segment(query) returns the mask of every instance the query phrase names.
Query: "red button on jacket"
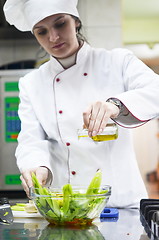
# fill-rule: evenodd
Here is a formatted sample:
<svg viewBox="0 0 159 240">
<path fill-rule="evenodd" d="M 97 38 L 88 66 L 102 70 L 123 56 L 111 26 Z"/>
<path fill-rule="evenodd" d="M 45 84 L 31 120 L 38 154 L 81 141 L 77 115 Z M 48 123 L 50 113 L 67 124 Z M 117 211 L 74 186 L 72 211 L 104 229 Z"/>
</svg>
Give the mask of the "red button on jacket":
<svg viewBox="0 0 159 240">
<path fill-rule="evenodd" d="M 72 175 L 76 175 L 76 172 L 74 171 L 72 171 Z"/>
</svg>

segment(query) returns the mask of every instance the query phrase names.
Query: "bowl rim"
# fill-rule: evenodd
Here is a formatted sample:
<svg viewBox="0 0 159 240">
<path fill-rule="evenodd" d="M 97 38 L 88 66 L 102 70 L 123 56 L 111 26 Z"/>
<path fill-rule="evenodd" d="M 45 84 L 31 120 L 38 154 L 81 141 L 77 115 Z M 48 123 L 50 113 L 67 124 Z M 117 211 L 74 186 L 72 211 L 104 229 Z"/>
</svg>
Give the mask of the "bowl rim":
<svg viewBox="0 0 159 240">
<path fill-rule="evenodd" d="M 98 197 L 96 196 L 101 197 L 110 196 L 111 194 L 111 188 L 113 188 L 109 185 L 101 185 L 99 189 L 102 190 L 108 190 L 108 192 L 99 194 L 91 194 L 83 196 L 77 197 L 78 200 L 78 198 L 93 197 Z M 59 196 L 53 196 L 52 194 L 51 198 L 60 199 L 64 197 L 60 195 L 62 195 L 62 186 L 61 188 L 59 187 L 57 188 L 56 186 L 55 188 L 47 187 L 43 186 L 48 189 L 54 193 L 59 193 L 59 194 Z M 41 195 L 34 192 L 34 189 L 40 189 L 38 188 L 31 187 L 29 188 L 30 196 L 33 199 L 39 197 L 43 197 L 47 198 L 51 196 L 49 195 Z M 88 188 L 88 186 L 72 186 L 73 191 L 77 191 L 78 189 L 82 189 L 87 190 Z M 95 189 L 94 187 L 93 189 Z M 85 194 L 84 192 L 83 194 Z M 71 195 L 70 196 L 71 198 Z"/>
</svg>

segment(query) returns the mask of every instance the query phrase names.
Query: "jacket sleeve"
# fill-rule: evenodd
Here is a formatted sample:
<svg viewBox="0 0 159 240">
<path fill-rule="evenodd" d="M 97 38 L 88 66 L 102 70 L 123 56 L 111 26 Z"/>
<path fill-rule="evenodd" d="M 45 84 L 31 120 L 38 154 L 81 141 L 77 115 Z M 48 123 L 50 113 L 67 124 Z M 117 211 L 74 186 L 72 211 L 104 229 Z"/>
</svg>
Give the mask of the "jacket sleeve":
<svg viewBox="0 0 159 240">
<path fill-rule="evenodd" d="M 121 114 L 118 118 L 114 119 L 121 126 L 130 128 L 139 126 L 154 118 L 159 117 L 159 76 L 155 73 L 140 60 L 136 57 L 130 52 L 128 52 L 125 57 L 121 67 L 122 71 L 122 76 L 124 83 L 125 88 L 125 92 L 119 94 L 115 96 L 111 96 L 120 100 L 127 109 L 130 113 L 125 116 Z"/>
<path fill-rule="evenodd" d="M 18 137 L 18 144 L 15 155 L 16 155 L 18 168 L 21 172 L 25 169 L 29 169 L 41 166 L 44 166 L 51 170 L 50 164 L 49 143 L 46 139 L 45 133 L 37 118 L 35 113 L 29 100 L 29 98 L 26 90 L 25 89 L 25 84 L 23 84 L 23 78 L 19 80 L 19 85 L 20 95 L 19 93 L 20 100 L 19 109 L 18 113 L 21 121 L 21 130 Z"/>
</svg>

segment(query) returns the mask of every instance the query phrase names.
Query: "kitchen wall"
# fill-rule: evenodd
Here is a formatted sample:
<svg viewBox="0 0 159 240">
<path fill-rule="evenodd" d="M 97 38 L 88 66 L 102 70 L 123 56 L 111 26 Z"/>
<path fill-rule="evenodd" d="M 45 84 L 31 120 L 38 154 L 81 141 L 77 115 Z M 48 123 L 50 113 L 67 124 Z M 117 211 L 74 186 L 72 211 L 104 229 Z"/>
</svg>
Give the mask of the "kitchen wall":
<svg viewBox="0 0 159 240">
<path fill-rule="evenodd" d="M 87 38 L 89 42 L 94 46 L 101 47 L 105 47 L 109 49 L 113 48 L 114 46 L 121 47 L 121 17 L 120 0 L 98 0 L 98 6 L 96 0 L 79 0 L 78 6 L 81 18 L 84 26 L 83 31 Z M 35 40 L 6 40 L 4 41 L 0 41 L 0 65 L 5 64 L 9 62 L 22 60 L 27 59 L 36 59 L 39 50 L 39 46 Z"/>
<path fill-rule="evenodd" d="M 26 40 L 22 39 L 24 40 L 0 40 L 0 66 L 4 65 L 5 64 L 17 61 L 26 60 L 35 60 L 38 52 L 39 50 L 39 46 L 35 40 Z"/>
<path fill-rule="evenodd" d="M 80 0 L 79 3 L 79 9 L 80 15 L 84 25 L 85 33 L 88 39 L 92 46 L 100 47 L 104 47 L 108 49 L 111 49 L 115 47 L 120 47 L 122 44 L 122 38 L 121 33 L 122 35 L 121 22 L 121 4 L 119 0 L 98 0 L 98 2 L 95 0 Z"/>
<path fill-rule="evenodd" d="M 78 6 L 80 14 L 84 27 L 83 32 L 89 42 L 93 46 L 100 47 L 104 47 L 108 49 L 111 49 L 115 47 L 122 47 L 122 26 L 121 21 L 122 17 L 121 10 L 121 2 L 118 0 L 79 0 Z M 157 128 L 158 128 L 156 119 L 140 128 L 133 130 L 134 134 L 134 144 L 139 165 L 143 178 L 145 178 L 146 173 L 152 170 L 156 167 L 157 162 L 158 150 L 158 141 L 156 137 Z M 0 65 L 4 64 L 9 62 L 22 60 L 27 59 L 37 59 L 37 55 L 39 50 L 39 46 L 35 40 L 8 40 L 4 41 L 0 41 Z"/>
<path fill-rule="evenodd" d="M 156 170 L 158 164 L 159 156 L 159 139 L 157 135 L 159 132 L 159 121 L 155 120 L 152 120 L 144 125 L 133 130 L 134 142 L 135 149 L 139 167 L 143 178 L 145 181 L 146 177 L 146 174 Z"/>
</svg>

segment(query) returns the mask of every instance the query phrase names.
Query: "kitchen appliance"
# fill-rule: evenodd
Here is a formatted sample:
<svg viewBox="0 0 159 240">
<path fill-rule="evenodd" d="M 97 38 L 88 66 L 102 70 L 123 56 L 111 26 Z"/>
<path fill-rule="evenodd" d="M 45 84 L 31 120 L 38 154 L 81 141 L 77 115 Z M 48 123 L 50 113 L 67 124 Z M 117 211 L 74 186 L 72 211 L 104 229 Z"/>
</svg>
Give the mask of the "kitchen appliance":
<svg viewBox="0 0 159 240">
<path fill-rule="evenodd" d="M 159 199 L 141 199 L 140 204 L 140 218 L 141 222 L 144 227 L 145 231 L 150 239 L 154 240 L 158 240 L 159 238 Z"/>
<path fill-rule="evenodd" d="M 13 215 L 9 202 L 8 198 L 0 198 L 0 223 L 9 224 L 11 224 L 12 223 L 14 219 Z"/>
<path fill-rule="evenodd" d="M 10 190 L 14 192 L 22 189 L 20 178 L 20 173 L 18 169 L 16 164 L 15 151 L 17 144 L 17 137 L 21 127 L 20 120 L 18 116 L 19 94 L 18 86 L 18 82 L 19 78 L 23 76 L 31 70 L 6 70 L 0 71 L 0 196 L 2 197 L 5 190 L 8 194 Z"/>
</svg>

